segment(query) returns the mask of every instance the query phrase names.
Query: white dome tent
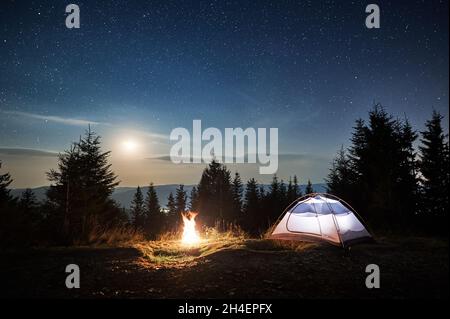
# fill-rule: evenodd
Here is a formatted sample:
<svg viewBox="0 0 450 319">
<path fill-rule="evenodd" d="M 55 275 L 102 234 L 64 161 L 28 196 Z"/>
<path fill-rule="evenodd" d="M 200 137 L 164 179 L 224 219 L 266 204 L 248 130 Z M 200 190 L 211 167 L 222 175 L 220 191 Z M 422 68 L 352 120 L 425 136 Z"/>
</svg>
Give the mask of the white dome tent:
<svg viewBox="0 0 450 319">
<path fill-rule="evenodd" d="M 331 194 L 319 193 L 312 193 L 299 198 L 289 205 L 282 214 L 276 223 L 269 237 L 272 239 L 291 240 L 310 241 L 326 241 L 332 244 L 341 245 L 345 248 L 357 242 L 367 241 L 372 240 L 372 237 L 365 227 L 361 218 L 345 201 Z"/>
</svg>

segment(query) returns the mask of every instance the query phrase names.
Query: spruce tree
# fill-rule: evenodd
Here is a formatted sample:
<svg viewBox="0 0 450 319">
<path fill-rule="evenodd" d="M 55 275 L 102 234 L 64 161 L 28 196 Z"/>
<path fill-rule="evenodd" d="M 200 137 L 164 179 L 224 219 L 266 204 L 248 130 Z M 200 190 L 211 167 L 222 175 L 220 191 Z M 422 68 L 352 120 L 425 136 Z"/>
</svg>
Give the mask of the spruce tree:
<svg viewBox="0 0 450 319">
<path fill-rule="evenodd" d="M 356 121 L 351 140 L 352 144 L 346 153 L 342 148 L 335 159 L 327 179 L 328 191 L 342 197 L 349 202 L 373 225 L 391 229 L 404 227 L 415 213 L 416 209 L 417 189 L 415 154 L 413 144 L 417 136 L 411 127 L 407 120 L 401 121 L 392 117 L 381 105 L 377 104 L 369 113 L 369 118 L 367 126 L 362 119 Z"/>
<path fill-rule="evenodd" d="M 294 194 L 292 178 L 290 176 L 287 186 L 287 202 L 291 203 L 294 199 L 295 194 Z"/>
<path fill-rule="evenodd" d="M 256 234 L 263 223 L 264 217 L 261 210 L 260 201 L 261 198 L 259 192 L 258 185 L 255 179 L 251 178 L 246 185 L 244 199 L 243 211 L 244 219 L 243 224 L 246 230 L 250 231 L 252 233 Z"/>
<path fill-rule="evenodd" d="M 287 192 L 286 197 L 287 195 L 286 203 L 287 205 L 291 203 L 300 197 L 302 194 L 298 183 L 298 179 L 296 175 L 294 175 L 293 180 L 290 176 L 287 188 Z"/>
<path fill-rule="evenodd" d="M 354 188 L 354 173 L 352 170 L 350 160 L 342 145 L 341 148 L 338 152 L 332 163 L 329 174 L 325 180 L 327 184 L 327 192 L 336 196 L 350 200 L 353 196 Z"/>
<path fill-rule="evenodd" d="M 132 201 L 130 210 L 131 212 L 131 217 L 132 225 L 134 226 L 135 230 L 142 229 L 144 228 L 145 222 L 145 209 L 144 198 L 140 187 L 138 186 L 135 193 Z"/>
<path fill-rule="evenodd" d="M 100 137 L 91 131 L 89 127 L 84 136 L 67 151 L 58 156 L 58 170 L 52 169 L 47 175 L 52 184 L 47 192 L 48 204 L 53 207 L 52 213 L 57 215 L 52 219 L 61 223 L 61 227 L 54 227 L 62 230 L 65 243 L 71 243 L 75 240 L 82 242 L 86 242 L 93 231 L 100 227 L 104 229 L 112 227 L 119 221 L 120 210 L 115 202 L 110 197 L 115 187 L 119 184 L 108 160 L 110 153 L 101 151 Z"/>
<path fill-rule="evenodd" d="M 177 214 L 180 215 L 183 213 L 185 213 L 187 208 L 187 195 L 185 190 L 184 189 L 184 185 L 179 185 L 176 191 L 175 201 Z"/>
<path fill-rule="evenodd" d="M 8 172 L 4 174 L 0 174 L 0 207 L 12 200 L 12 198 L 10 194 L 10 190 L 8 188 L 9 186 L 12 182 L 11 176 Z M 0 169 L 1 167 L 1 160 L 0 162 Z"/>
<path fill-rule="evenodd" d="M 302 194 L 299 184 L 298 179 L 296 175 L 294 175 L 293 180 L 293 188 L 294 196 L 294 200 L 303 195 Z"/>
<path fill-rule="evenodd" d="M 420 154 L 420 161 L 419 165 L 420 169 L 423 198 L 421 210 L 425 216 L 434 216 L 448 219 L 448 208 L 449 200 L 448 196 L 449 174 L 448 140 L 445 135 L 441 124 L 443 116 L 433 110 L 432 118 L 425 123 L 426 129 L 421 132 L 421 145 L 419 146 Z"/>
<path fill-rule="evenodd" d="M 242 204 L 243 190 L 243 186 L 239 173 L 236 172 L 232 184 L 233 207 L 234 218 L 236 219 L 240 217 L 242 212 Z"/>
<path fill-rule="evenodd" d="M 162 232 L 164 221 L 164 216 L 161 210 L 158 197 L 154 187 L 153 183 L 150 183 L 147 192 L 145 200 L 145 229 L 153 239 L 154 238 Z"/>
<path fill-rule="evenodd" d="M 38 206 L 38 202 L 36 197 L 32 190 L 28 188 L 24 191 L 23 191 L 19 200 L 19 205 L 22 210 L 26 212 L 30 212 Z"/>
<path fill-rule="evenodd" d="M 417 172 L 418 168 L 416 157 L 417 155 L 413 145 L 419 135 L 415 132 L 407 119 L 406 118 L 403 122 L 398 124 L 399 155 L 398 153 L 399 160 L 396 172 L 397 176 L 398 176 L 395 187 L 398 197 L 403 199 L 400 201 L 396 201 L 399 213 L 398 220 L 400 227 L 404 226 L 408 226 L 412 224 L 418 210 L 419 201 L 418 182 Z"/>
<path fill-rule="evenodd" d="M 0 174 L 0 247 L 10 247 L 15 245 L 20 244 L 23 238 L 20 216 L 18 216 L 17 211 L 16 205 L 15 201 L 10 194 L 9 186 L 12 182 L 11 176 L 9 173 Z M 1 167 L 1 160 L 0 162 L 0 169 Z"/>
<path fill-rule="evenodd" d="M 172 193 L 169 195 L 168 204 L 169 211 L 168 222 L 169 223 L 168 228 L 174 230 L 178 230 L 180 225 L 181 219 L 181 214 L 186 212 L 187 208 L 187 195 L 184 189 L 184 185 L 179 185 L 176 190 L 175 197 L 173 197 Z"/>
<path fill-rule="evenodd" d="M 308 178 L 308 182 L 305 190 L 305 194 L 309 194 L 314 193 L 314 190 L 311 182 Z"/>
<path fill-rule="evenodd" d="M 189 198 L 190 198 L 189 205 L 189 210 L 193 212 L 197 212 L 199 207 L 199 202 L 198 204 L 199 198 L 198 191 L 196 186 L 193 186 L 193 188 L 191 190 Z"/>
<path fill-rule="evenodd" d="M 177 206 L 172 192 L 171 192 L 168 197 L 168 201 L 167 206 L 168 211 L 166 220 L 167 222 L 166 228 L 169 230 L 173 230 L 177 228 L 179 216 L 177 210 Z"/>
<path fill-rule="evenodd" d="M 286 191 L 285 187 L 284 182 L 279 182 L 278 177 L 274 175 L 267 194 L 263 200 L 264 204 L 264 211 L 266 227 L 269 227 L 278 217 L 284 209 L 285 203 L 285 195 Z"/>
<path fill-rule="evenodd" d="M 228 222 L 233 221 L 233 197 L 231 183 L 231 176 L 230 172 L 225 166 L 214 159 L 203 172 L 198 186 L 199 202 L 199 215 L 205 224 L 211 226 L 215 225 L 218 222 Z"/>
</svg>

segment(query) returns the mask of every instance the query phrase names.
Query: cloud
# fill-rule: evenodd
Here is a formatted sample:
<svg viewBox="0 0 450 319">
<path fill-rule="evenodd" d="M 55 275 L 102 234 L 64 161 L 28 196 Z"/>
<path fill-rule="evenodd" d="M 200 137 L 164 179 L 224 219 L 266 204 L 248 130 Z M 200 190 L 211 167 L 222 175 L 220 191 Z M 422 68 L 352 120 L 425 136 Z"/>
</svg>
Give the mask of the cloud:
<svg viewBox="0 0 450 319">
<path fill-rule="evenodd" d="M 72 118 L 50 115 L 43 115 L 25 112 L 15 111 L 0 110 L 1 113 L 17 116 L 40 120 L 48 121 L 68 125 L 77 126 L 81 126 L 85 127 L 90 124 L 93 125 L 99 125 L 113 127 L 117 126 L 110 123 L 104 122 L 93 121 L 85 119 Z M 141 130 L 133 129 L 135 130 L 128 130 L 129 132 L 155 139 L 166 140 L 170 139 L 168 135 Z"/>
<path fill-rule="evenodd" d="M 14 148 L 0 147 L 0 154 L 5 155 L 13 155 L 26 156 L 47 157 L 54 157 L 58 156 L 58 152 L 51 151 L 47 150 L 34 149 L 26 148 Z"/>
<path fill-rule="evenodd" d="M 282 153 L 277 156 L 278 157 L 280 161 L 307 161 L 316 162 L 325 161 L 329 161 L 329 158 L 324 157 L 315 155 L 307 154 Z M 152 160 L 171 161 L 170 155 L 166 155 L 162 154 L 163 155 L 158 155 L 153 157 L 149 157 L 145 159 Z M 232 159 L 236 160 L 236 156 Z M 247 153 L 245 157 L 249 156 L 248 155 Z M 192 160 L 192 156 L 190 159 Z"/>
<path fill-rule="evenodd" d="M 25 112 L 15 111 L 1 111 L 2 113 L 12 115 L 24 117 L 41 120 L 64 124 L 68 125 L 77 126 L 86 126 L 90 124 L 97 125 L 101 125 L 110 126 L 109 123 L 93 121 L 82 119 L 71 118 L 58 116 L 48 115 L 43 115 Z"/>
<path fill-rule="evenodd" d="M 133 133 L 146 137 L 160 139 L 165 140 L 169 140 L 169 135 L 157 133 L 147 131 L 143 130 L 138 130 L 134 129 L 132 130 L 127 130 L 128 132 Z"/>
</svg>

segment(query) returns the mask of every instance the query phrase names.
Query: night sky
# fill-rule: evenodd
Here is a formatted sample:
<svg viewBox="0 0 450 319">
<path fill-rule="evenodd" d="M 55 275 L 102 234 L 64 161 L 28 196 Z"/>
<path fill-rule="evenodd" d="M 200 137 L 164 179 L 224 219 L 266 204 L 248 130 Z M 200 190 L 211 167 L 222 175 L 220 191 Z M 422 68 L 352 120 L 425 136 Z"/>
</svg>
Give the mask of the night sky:
<svg viewBox="0 0 450 319">
<path fill-rule="evenodd" d="M 168 154 L 171 145 L 168 136 L 174 127 L 192 128 L 192 119 L 201 119 L 203 127 L 279 127 L 280 177 L 285 179 L 296 173 L 303 183 L 309 178 L 314 182 L 323 182 L 333 156 L 342 144 L 347 145 L 355 119 L 366 116 L 373 103 L 380 102 L 394 115 L 407 118 L 420 131 L 434 108 L 448 118 L 449 62 L 448 1 L 132 1 L 72 1 L 81 9 L 81 29 L 65 28 L 65 1 L 14 1 L 2 0 L 0 4 L 0 158 L 3 162 L 2 171 L 11 171 L 15 187 L 46 185 L 45 171 L 56 166 L 56 153 L 64 150 L 83 133 L 89 123 L 103 138 L 104 148 L 112 150 L 112 165 L 123 185 L 181 183 L 197 183 L 204 164 L 178 166 L 162 159 L 150 159 Z M 365 28 L 365 6 L 376 2 L 381 8 L 381 29 Z M 229 166 L 240 170 L 245 179 L 253 175 L 262 183 L 272 177 L 259 175 L 252 165 Z M 136 142 L 133 152 L 127 151 L 122 144 L 130 139 Z"/>
</svg>

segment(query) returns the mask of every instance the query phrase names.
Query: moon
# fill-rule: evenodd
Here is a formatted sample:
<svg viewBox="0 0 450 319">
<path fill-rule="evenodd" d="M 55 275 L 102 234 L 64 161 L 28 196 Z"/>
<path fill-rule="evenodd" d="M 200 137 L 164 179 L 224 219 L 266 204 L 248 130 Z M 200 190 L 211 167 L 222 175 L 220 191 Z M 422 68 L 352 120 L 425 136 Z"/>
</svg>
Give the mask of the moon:
<svg viewBox="0 0 450 319">
<path fill-rule="evenodd" d="M 123 140 L 121 145 L 123 152 L 127 154 L 131 154 L 136 153 L 139 147 L 139 143 L 135 140 L 130 138 Z"/>
</svg>

